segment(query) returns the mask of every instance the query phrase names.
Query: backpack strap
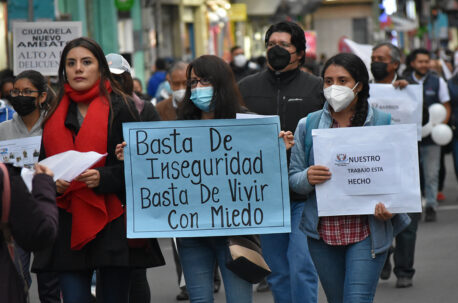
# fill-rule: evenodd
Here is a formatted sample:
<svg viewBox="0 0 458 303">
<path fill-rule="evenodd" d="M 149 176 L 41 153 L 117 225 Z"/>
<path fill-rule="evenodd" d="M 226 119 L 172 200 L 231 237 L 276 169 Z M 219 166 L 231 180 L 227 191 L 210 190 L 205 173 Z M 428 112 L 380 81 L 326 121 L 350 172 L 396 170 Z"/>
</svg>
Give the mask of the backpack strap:
<svg viewBox="0 0 458 303">
<path fill-rule="evenodd" d="M 313 143 L 312 133 L 312 129 L 314 129 L 318 128 L 318 127 L 322 112 L 322 110 L 319 110 L 309 114 L 307 117 L 306 124 L 305 145 L 305 152 L 306 158 L 305 158 L 307 166 L 309 166 L 309 161 L 310 153 Z"/>
</svg>

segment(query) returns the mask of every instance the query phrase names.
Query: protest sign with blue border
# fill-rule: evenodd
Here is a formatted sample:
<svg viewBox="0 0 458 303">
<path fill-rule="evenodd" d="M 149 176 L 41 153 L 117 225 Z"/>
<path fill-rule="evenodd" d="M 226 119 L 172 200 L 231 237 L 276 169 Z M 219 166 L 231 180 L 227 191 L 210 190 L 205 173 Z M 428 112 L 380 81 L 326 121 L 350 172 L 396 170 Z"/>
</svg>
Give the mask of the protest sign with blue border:
<svg viewBox="0 0 458 303">
<path fill-rule="evenodd" d="M 278 136 L 280 129 L 278 116 L 258 119 L 227 119 L 123 123 L 124 138 L 127 143 L 124 154 L 126 189 L 127 232 L 128 238 L 169 237 L 192 237 L 276 233 L 290 232 L 290 206 L 285 142 Z"/>
</svg>

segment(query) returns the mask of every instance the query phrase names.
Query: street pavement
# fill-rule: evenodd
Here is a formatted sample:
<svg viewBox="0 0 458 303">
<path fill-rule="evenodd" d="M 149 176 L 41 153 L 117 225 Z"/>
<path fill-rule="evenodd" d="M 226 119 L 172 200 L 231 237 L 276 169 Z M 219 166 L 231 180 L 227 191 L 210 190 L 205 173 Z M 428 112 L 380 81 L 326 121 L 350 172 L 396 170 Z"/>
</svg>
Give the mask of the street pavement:
<svg viewBox="0 0 458 303">
<path fill-rule="evenodd" d="M 402 289 L 395 288 L 396 279 L 392 273 L 390 279 L 379 283 L 374 303 L 390 303 L 394 302 L 411 303 L 458 303 L 458 190 L 457 181 L 453 169 L 453 164 L 451 156 L 447 154 L 446 161 L 447 173 L 444 192 L 446 196 L 446 201 L 440 203 L 437 218 L 438 222 L 427 223 L 423 221 L 419 224 L 415 264 L 416 272 L 413 282 L 413 287 Z M 160 244 L 167 264 L 161 267 L 148 270 L 148 278 L 151 289 L 151 302 L 158 303 L 173 303 L 177 302 L 175 298 L 178 293 L 177 278 L 169 239 L 160 239 Z M 270 292 L 260 293 L 254 292 L 254 303 L 274 303 Z M 31 303 L 39 303 L 36 286 L 36 281 L 34 277 L 31 293 Z M 223 286 L 219 293 L 215 294 L 215 303 L 225 302 Z M 320 287 L 319 296 L 319 303 L 325 303 L 326 299 Z"/>
</svg>

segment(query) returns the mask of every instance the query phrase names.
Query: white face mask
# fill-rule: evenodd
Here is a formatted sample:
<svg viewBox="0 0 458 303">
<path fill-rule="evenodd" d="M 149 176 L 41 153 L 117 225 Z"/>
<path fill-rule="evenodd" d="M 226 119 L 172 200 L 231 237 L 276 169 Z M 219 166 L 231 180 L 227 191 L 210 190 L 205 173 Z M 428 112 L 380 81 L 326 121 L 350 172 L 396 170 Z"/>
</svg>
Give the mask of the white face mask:
<svg viewBox="0 0 458 303">
<path fill-rule="evenodd" d="M 333 85 L 324 89 L 323 91 L 326 99 L 335 112 L 339 112 L 348 107 L 350 103 L 354 100 L 355 96 L 354 90 L 358 84 L 357 82 L 353 89 L 346 86 L 338 85 Z"/>
<path fill-rule="evenodd" d="M 238 67 L 244 67 L 247 61 L 246 57 L 242 54 L 240 54 L 234 57 L 234 65 Z"/>
<path fill-rule="evenodd" d="M 185 94 L 186 90 L 184 89 L 179 89 L 181 90 L 176 90 L 172 91 L 172 102 L 174 107 L 176 108 L 181 101 L 183 101 Z"/>
</svg>

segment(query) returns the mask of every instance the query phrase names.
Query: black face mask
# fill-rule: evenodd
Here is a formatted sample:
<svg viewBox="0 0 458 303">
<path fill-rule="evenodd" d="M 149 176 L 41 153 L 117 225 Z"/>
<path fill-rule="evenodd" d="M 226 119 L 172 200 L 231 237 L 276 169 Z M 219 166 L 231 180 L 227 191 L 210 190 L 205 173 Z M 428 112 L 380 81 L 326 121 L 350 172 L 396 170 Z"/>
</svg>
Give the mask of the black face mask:
<svg viewBox="0 0 458 303">
<path fill-rule="evenodd" d="M 371 65 L 371 71 L 376 81 L 377 80 L 382 80 L 388 76 L 387 65 L 389 64 L 382 62 L 372 62 Z"/>
<path fill-rule="evenodd" d="M 11 97 L 11 104 L 16 112 L 17 112 L 19 116 L 25 116 L 33 112 L 37 107 L 35 103 L 36 103 L 36 97 L 30 96 L 19 96 L 15 97 Z"/>
<path fill-rule="evenodd" d="M 271 67 L 276 71 L 278 71 L 282 70 L 288 66 L 290 62 L 291 58 L 291 54 L 285 49 L 277 45 L 268 50 L 267 55 L 268 62 Z"/>
</svg>

